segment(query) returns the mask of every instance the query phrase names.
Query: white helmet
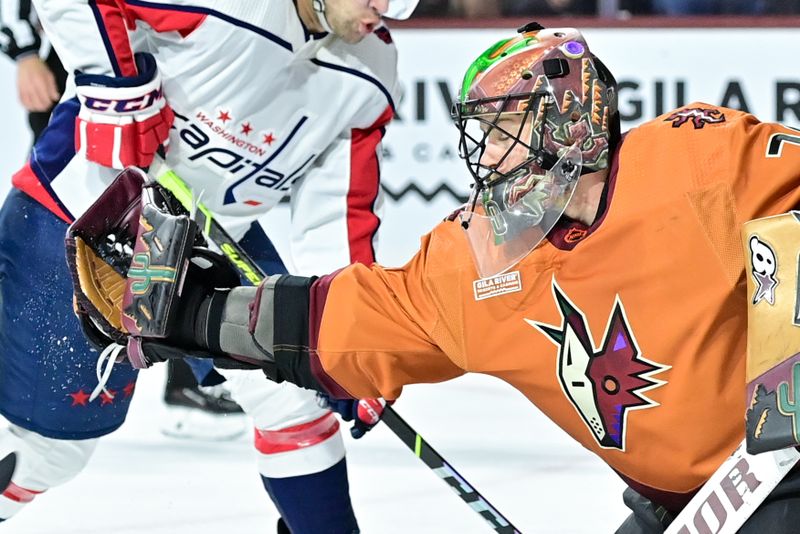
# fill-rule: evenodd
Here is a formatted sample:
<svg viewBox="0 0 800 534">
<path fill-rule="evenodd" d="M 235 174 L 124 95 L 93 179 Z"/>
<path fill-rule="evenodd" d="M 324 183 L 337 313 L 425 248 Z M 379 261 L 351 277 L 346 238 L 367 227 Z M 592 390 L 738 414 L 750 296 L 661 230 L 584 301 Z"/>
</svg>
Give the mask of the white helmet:
<svg viewBox="0 0 800 534">
<path fill-rule="evenodd" d="M 417 6 L 419 0 L 389 0 L 389 5 L 387 11 L 383 16 L 390 19 L 403 20 L 408 19 Z"/>
<path fill-rule="evenodd" d="M 389 0 L 387 12 L 382 15 L 384 17 L 399 20 L 405 20 L 411 15 L 417 6 L 419 0 Z M 312 0 L 312 4 L 315 11 L 318 14 L 320 22 L 327 33 L 332 31 L 328 23 L 325 11 L 325 0 Z"/>
</svg>

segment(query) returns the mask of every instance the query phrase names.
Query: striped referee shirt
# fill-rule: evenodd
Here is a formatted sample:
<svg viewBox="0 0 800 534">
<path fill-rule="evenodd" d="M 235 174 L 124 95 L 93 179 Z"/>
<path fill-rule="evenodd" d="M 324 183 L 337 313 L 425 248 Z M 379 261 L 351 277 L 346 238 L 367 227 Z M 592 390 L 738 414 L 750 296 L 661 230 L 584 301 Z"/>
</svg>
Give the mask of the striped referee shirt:
<svg viewBox="0 0 800 534">
<path fill-rule="evenodd" d="M 0 50 L 15 61 L 28 55 L 38 53 L 42 43 L 40 32 L 41 28 L 33 6 L 31 0 L 0 0 Z"/>
</svg>

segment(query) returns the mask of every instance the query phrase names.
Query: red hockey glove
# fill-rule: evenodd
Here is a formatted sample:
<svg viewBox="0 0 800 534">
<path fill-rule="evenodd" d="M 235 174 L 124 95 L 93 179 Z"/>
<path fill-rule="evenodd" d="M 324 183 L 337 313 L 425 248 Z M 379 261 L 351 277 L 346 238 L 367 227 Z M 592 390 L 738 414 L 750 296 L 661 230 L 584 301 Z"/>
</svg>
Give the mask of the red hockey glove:
<svg viewBox="0 0 800 534">
<path fill-rule="evenodd" d="M 146 167 L 150 165 L 159 146 L 167 143 L 170 128 L 174 120 L 174 115 L 163 95 L 160 76 L 153 55 L 140 53 L 135 56 L 139 75 L 135 77 L 114 77 L 99 75 L 77 74 L 75 78 L 76 91 L 82 107 L 76 120 L 75 141 L 76 150 L 89 160 L 104 166 L 120 169 L 130 166 Z"/>
<path fill-rule="evenodd" d="M 362 437 L 379 422 L 383 413 L 386 403 L 384 399 L 377 398 L 362 399 L 357 401 L 352 399 L 333 399 L 321 393 L 318 393 L 320 404 L 339 414 L 344 421 L 354 421 L 353 425 L 350 430 L 352 437 L 358 439 Z"/>
</svg>

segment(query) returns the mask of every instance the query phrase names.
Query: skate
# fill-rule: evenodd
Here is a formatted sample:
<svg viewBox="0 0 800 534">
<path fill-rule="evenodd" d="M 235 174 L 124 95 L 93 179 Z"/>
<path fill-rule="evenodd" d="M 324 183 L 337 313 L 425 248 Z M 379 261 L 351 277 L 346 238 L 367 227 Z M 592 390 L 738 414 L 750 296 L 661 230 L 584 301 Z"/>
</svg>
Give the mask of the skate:
<svg viewBox="0 0 800 534">
<path fill-rule="evenodd" d="M 217 440 L 232 440 L 244 434 L 247 429 L 247 418 L 239 405 L 233 400 L 224 384 L 207 387 L 186 387 L 168 388 L 165 392 L 166 416 L 161 425 L 161 432 L 170 437 L 186 439 Z"/>
</svg>

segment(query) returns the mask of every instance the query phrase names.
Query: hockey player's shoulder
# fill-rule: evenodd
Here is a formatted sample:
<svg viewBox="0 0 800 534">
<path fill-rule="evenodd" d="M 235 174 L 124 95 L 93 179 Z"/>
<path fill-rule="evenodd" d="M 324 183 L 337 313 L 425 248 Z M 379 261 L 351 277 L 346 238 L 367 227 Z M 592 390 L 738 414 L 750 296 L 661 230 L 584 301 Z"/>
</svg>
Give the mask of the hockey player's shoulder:
<svg viewBox="0 0 800 534">
<path fill-rule="evenodd" d="M 705 155 L 711 157 L 722 149 L 741 145 L 753 125 L 759 124 L 758 119 L 751 114 L 733 109 L 700 102 L 694 102 L 663 114 L 631 130 L 626 139 L 627 148 L 635 147 L 652 158 L 654 153 L 683 154 L 684 157 Z"/>
<path fill-rule="evenodd" d="M 449 217 L 440 223 L 428 234 L 422 237 L 422 244 L 421 248 L 427 256 L 428 272 L 432 274 L 436 273 L 441 274 L 454 272 L 465 268 L 472 269 L 472 260 L 467 240 L 461 225 L 460 217 L 453 218 Z"/>
<path fill-rule="evenodd" d="M 362 78 L 363 80 L 377 84 L 393 93 L 397 82 L 397 51 L 388 28 L 380 27 L 359 42 L 354 44 L 347 43 L 340 39 L 334 38 L 328 38 L 324 46 L 320 48 L 317 54 L 317 61 L 332 65 L 332 68 L 339 68 L 344 75 L 351 75 Z"/>
<path fill-rule="evenodd" d="M 690 136 L 692 132 L 701 131 L 716 131 L 739 126 L 742 122 L 757 121 L 754 116 L 742 111 L 700 102 L 694 102 L 668 112 L 654 119 L 643 126 L 649 129 L 671 130 L 676 134 L 686 134 Z"/>
</svg>

